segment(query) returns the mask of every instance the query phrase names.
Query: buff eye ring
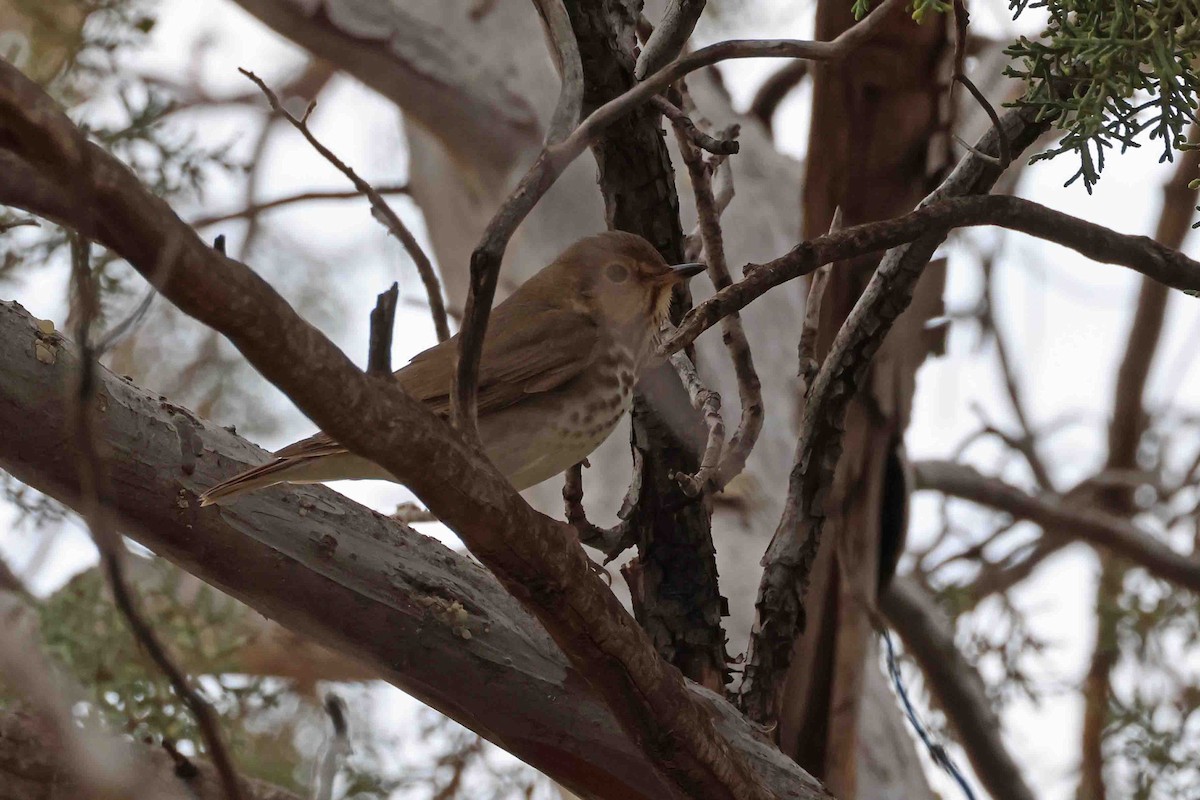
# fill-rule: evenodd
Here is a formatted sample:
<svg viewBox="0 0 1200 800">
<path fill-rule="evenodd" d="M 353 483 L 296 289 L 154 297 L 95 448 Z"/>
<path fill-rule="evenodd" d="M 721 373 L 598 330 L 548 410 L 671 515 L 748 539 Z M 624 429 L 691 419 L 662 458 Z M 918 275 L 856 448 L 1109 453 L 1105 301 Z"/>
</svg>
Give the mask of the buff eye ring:
<svg viewBox="0 0 1200 800">
<path fill-rule="evenodd" d="M 627 280 L 629 276 L 629 271 L 627 267 L 619 263 L 611 263 L 605 267 L 605 275 L 608 280 L 613 283 L 621 283 Z"/>
</svg>

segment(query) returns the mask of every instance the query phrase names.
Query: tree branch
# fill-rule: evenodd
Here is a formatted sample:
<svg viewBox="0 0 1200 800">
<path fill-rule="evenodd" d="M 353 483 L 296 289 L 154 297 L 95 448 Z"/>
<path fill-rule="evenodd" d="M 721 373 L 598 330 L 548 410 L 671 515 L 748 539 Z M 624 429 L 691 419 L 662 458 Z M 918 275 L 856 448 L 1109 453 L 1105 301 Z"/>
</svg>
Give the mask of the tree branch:
<svg viewBox="0 0 1200 800">
<path fill-rule="evenodd" d="M 646 42 L 637 60 L 634 70 L 634 77 L 640 81 L 665 66 L 680 53 L 690 37 L 706 5 L 706 0 L 670 0 L 662 18 Z"/>
<path fill-rule="evenodd" d="M 760 433 L 765 413 L 760 380 L 754 365 L 749 343 L 739 315 L 734 312 L 721 320 L 724 343 L 732 361 L 738 386 L 741 415 L 738 427 L 714 472 L 717 488 L 721 489 L 743 471 Z M 692 183 L 701 238 L 708 275 L 717 291 L 732 285 L 720 222 L 720 210 L 713 189 L 711 168 L 705 162 L 694 141 L 692 123 L 672 119 L 678 144 Z"/>
<path fill-rule="evenodd" d="M 357 190 L 318 190 L 303 192 L 249 205 L 237 211 L 202 217 L 193 220 L 189 223 L 196 228 L 207 227 L 225 222 L 256 217 L 266 211 L 294 204 L 317 200 L 329 200 L 356 199 L 365 197 L 364 193 Z M 381 195 L 394 194 L 409 194 L 408 184 L 401 185 L 385 185 L 376 187 L 376 191 Z"/>
<path fill-rule="evenodd" d="M 562 83 L 557 104 L 545 137 L 545 145 L 557 144 L 572 131 L 580 120 L 584 90 L 584 75 L 578 47 L 568 14 L 562 0 L 533 0 L 552 48 L 552 53 Z"/>
<path fill-rule="evenodd" d="M 998 479 L 984 476 L 969 466 L 952 462 L 926 461 L 912 464 L 916 489 L 930 489 L 1003 511 L 1018 519 L 1033 522 L 1044 528 L 1047 535 L 1054 537 L 1069 536 L 1128 560 L 1153 575 L 1194 592 L 1200 592 L 1200 560 L 1177 553 L 1150 533 L 1116 516 L 1088 507 L 1073 507 L 1051 495 L 1033 496 Z"/>
<path fill-rule="evenodd" d="M 700 304 L 685 316 L 675 332 L 660 344 L 660 353 L 672 353 L 692 343 L 699 335 L 731 313 L 741 310 L 767 291 L 787 281 L 809 274 L 823 265 L 916 242 L 922 238 L 937 237 L 940 241 L 953 228 L 989 225 L 1025 233 L 1070 248 L 1096 261 L 1127 267 L 1169 287 L 1191 292 L 1200 291 L 1200 263 L 1145 236 L 1122 234 L 1095 223 L 1062 213 L 1021 197 L 991 196 L 933 199 L 922 207 L 901 217 L 849 227 L 802 243 L 780 258 L 760 265 L 746 265 L 746 277 Z"/>
</svg>

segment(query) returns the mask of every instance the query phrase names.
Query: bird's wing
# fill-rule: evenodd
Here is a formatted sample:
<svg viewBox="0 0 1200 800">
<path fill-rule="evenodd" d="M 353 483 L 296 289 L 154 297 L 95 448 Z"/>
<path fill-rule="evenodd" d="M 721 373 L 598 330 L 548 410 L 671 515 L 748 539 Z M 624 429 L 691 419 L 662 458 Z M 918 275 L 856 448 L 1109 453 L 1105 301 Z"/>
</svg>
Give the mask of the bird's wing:
<svg viewBox="0 0 1200 800">
<path fill-rule="evenodd" d="M 500 306 L 490 321 L 478 376 L 478 412 L 482 414 L 512 405 L 526 395 L 551 391 L 563 385 L 591 366 L 599 354 L 599 328 L 589 315 L 574 310 L 513 308 Z M 449 393 L 455 368 L 458 340 L 456 336 L 416 356 L 396 375 L 405 391 L 439 415 L 449 414 Z"/>
<path fill-rule="evenodd" d="M 589 315 L 577 311 L 558 309 L 507 308 L 499 306 L 490 320 L 478 378 L 478 413 L 482 414 L 512 405 L 526 395 L 550 391 L 565 384 L 593 364 L 599 353 L 599 328 Z M 449 392 L 455 367 L 458 339 L 457 335 L 413 357 L 396 375 L 404 390 L 439 415 L 449 415 Z M 285 459 L 326 456 L 347 452 L 333 438 L 322 431 L 313 436 L 287 446 L 275 453 L 276 457 Z"/>
</svg>

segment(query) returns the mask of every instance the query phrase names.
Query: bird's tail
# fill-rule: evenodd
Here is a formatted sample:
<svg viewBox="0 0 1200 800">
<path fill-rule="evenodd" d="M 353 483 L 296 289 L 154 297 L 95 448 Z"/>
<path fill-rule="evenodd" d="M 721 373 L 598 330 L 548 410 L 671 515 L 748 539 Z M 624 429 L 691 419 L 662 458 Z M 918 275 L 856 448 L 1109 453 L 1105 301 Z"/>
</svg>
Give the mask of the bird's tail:
<svg viewBox="0 0 1200 800">
<path fill-rule="evenodd" d="M 200 506 L 219 505 L 225 503 L 244 493 L 291 480 L 291 476 L 301 468 L 303 464 L 312 459 L 277 458 L 270 462 L 244 471 L 210 488 L 200 495 Z"/>
</svg>

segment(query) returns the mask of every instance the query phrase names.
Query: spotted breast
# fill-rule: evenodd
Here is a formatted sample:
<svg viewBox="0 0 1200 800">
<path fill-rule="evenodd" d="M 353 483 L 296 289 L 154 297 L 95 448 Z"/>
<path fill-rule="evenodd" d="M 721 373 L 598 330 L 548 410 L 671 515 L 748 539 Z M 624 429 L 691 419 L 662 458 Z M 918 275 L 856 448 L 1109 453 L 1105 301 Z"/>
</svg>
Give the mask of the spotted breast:
<svg viewBox="0 0 1200 800">
<path fill-rule="evenodd" d="M 586 371 L 557 391 L 546 393 L 533 402 L 526 402 L 480 421 L 480 432 L 488 456 L 519 490 L 552 478 L 585 458 L 605 441 L 631 406 L 640 353 L 635 354 L 620 344 L 612 343 L 598 360 L 595 369 Z"/>
</svg>

